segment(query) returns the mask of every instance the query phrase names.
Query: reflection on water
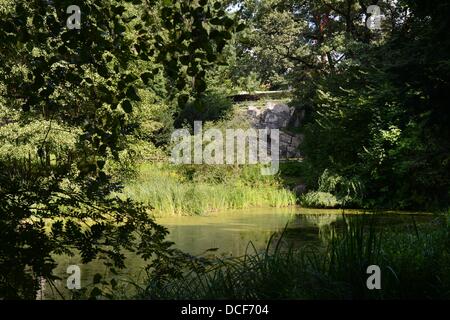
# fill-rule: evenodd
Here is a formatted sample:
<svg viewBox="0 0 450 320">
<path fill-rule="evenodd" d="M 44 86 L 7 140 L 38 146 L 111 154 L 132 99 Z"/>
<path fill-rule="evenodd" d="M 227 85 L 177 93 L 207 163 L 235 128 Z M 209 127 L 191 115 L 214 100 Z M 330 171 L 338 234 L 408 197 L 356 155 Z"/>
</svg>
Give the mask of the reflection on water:
<svg viewBox="0 0 450 320">
<path fill-rule="evenodd" d="M 331 224 L 339 224 L 343 218 L 342 211 L 338 210 L 294 209 L 269 209 L 242 210 L 216 214 L 209 216 L 194 216 L 161 218 L 156 221 L 167 227 L 170 232 L 168 240 L 173 241 L 177 248 L 194 255 L 204 254 L 209 249 L 217 249 L 214 254 L 229 256 L 244 256 L 250 242 L 256 250 L 264 250 L 272 234 L 281 232 L 287 225 L 287 238 L 293 241 L 297 245 L 307 244 L 320 241 L 319 233 Z M 67 297 L 66 281 L 67 277 L 66 270 L 69 265 L 79 265 L 82 271 L 81 282 L 84 287 L 91 283 L 95 273 L 101 273 L 105 279 L 110 276 L 106 268 L 101 261 L 95 261 L 82 266 L 80 256 L 68 257 L 57 257 L 58 266 L 55 270 L 55 274 L 64 279 L 56 283 L 58 290 Z M 144 262 L 137 256 L 130 254 L 127 257 L 127 269 L 121 272 L 120 278 L 125 279 L 136 280 L 142 272 Z M 376 215 L 377 226 L 411 223 L 411 215 L 401 214 Z M 47 285 L 45 289 L 45 298 L 58 298 L 58 294 Z M 420 222 L 429 219 L 426 215 L 414 215 L 415 222 Z M 347 212 L 352 216 L 355 212 Z"/>
<path fill-rule="evenodd" d="M 192 217 L 175 217 L 160 219 L 159 222 L 168 228 L 170 232 L 168 239 L 174 242 L 179 249 L 198 256 L 211 248 L 217 248 L 217 254 L 232 256 L 240 256 L 244 255 L 250 242 L 258 251 L 266 248 L 268 240 L 273 233 L 282 231 L 284 228 L 305 230 L 305 239 L 309 239 L 311 230 L 315 235 L 314 240 L 318 239 L 319 228 L 340 218 L 340 212 L 334 211 L 317 211 L 311 214 L 298 214 L 298 210 L 290 209 L 260 209 L 254 210 L 238 211 L 204 217 L 200 216 Z"/>
</svg>

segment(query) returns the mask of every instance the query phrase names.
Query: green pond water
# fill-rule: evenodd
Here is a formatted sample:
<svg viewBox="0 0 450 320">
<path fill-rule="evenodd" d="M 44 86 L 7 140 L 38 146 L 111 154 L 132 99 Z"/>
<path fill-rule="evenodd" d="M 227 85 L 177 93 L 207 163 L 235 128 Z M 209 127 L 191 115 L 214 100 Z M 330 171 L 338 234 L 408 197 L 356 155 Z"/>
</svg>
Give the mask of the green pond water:
<svg viewBox="0 0 450 320">
<path fill-rule="evenodd" d="M 278 209 L 270 208 L 265 209 L 239 210 L 214 214 L 206 216 L 189 216 L 160 218 L 156 221 L 168 228 L 169 232 L 168 240 L 173 241 L 177 248 L 194 255 L 243 256 L 248 249 L 249 253 L 265 249 L 271 236 L 275 233 L 275 240 L 286 227 L 286 241 L 295 246 L 299 246 L 321 242 L 320 233 L 332 224 L 339 225 L 344 219 L 342 210 L 325 210 L 296 208 L 286 209 Z M 58 265 L 54 273 L 63 280 L 55 282 L 57 291 L 51 284 L 45 283 L 39 297 L 45 299 L 58 299 L 62 296 L 68 297 L 69 291 L 66 287 L 66 280 L 69 275 L 66 272 L 68 265 L 79 265 L 81 270 L 81 285 L 85 288 L 92 287 L 93 276 L 99 272 L 106 280 L 112 276 L 107 270 L 102 261 L 93 261 L 82 266 L 80 256 L 66 257 L 56 257 Z M 410 225 L 414 223 L 426 223 L 432 218 L 427 214 L 386 213 L 375 216 L 376 225 L 382 228 L 398 225 Z M 130 253 L 127 257 L 127 268 L 120 271 L 119 277 L 124 291 L 131 290 L 133 286 L 126 281 L 135 282 L 145 278 L 143 270 L 145 263 L 137 256 Z M 346 211 L 346 218 L 352 219 L 359 212 L 351 211 Z"/>
</svg>

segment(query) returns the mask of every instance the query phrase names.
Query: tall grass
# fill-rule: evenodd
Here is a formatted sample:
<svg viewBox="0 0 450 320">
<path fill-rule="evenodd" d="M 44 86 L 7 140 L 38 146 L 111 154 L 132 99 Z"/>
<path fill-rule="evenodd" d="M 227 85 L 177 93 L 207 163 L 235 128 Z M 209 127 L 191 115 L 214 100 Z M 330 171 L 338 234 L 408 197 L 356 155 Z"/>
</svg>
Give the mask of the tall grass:
<svg viewBox="0 0 450 320">
<path fill-rule="evenodd" d="M 275 184 L 266 184 L 250 185 L 238 179 L 216 183 L 208 181 L 191 180 L 182 173 L 167 165 L 146 164 L 140 167 L 138 176 L 126 184 L 123 193 L 132 199 L 143 203 L 152 208 L 152 213 L 157 216 L 174 215 L 200 215 L 219 210 L 238 209 L 257 207 L 282 207 L 295 205 L 296 201 L 295 195 L 291 192 L 282 188 Z"/>
<path fill-rule="evenodd" d="M 171 281 L 164 284 L 150 281 L 147 287 L 141 289 L 139 298 L 164 299 L 356 299 L 395 299 L 450 298 L 450 257 L 449 228 L 446 221 L 438 221 L 433 225 L 419 230 L 414 224 L 411 228 L 399 230 L 393 229 L 383 232 L 366 217 L 349 220 L 343 225 L 330 229 L 326 245 L 294 249 L 283 244 L 285 236 L 273 237 L 264 252 L 258 252 L 250 245 L 245 257 L 215 260 L 207 270 L 189 272 L 181 279 Z M 369 276 L 366 272 L 368 265 L 379 265 L 381 272 L 382 290 L 368 290 L 366 282 Z"/>
</svg>

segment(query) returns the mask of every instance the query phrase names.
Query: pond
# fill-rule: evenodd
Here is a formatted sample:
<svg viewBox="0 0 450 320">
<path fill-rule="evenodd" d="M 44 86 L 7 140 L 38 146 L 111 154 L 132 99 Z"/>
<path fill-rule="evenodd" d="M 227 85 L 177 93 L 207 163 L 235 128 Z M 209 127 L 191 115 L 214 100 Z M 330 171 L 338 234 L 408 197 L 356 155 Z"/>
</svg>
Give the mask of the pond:
<svg viewBox="0 0 450 320">
<path fill-rule="evenodd" d="M 251 253 L 265 249 L 270 238 L 274 233 L 278 235 L 286 228 L 287 239 L 293 244 L 298 246 L 320 242 L 320 235 L 322 231 L 332 224 L 342 223 L 344 218 L 352 218 L 361 212 L 345 210 L 345 216 L 341 210 L 326 210 L 297 208 L 283 209 L 268 208 L 264 209 L 240 210 L 218 213 L 206 216 L 185 216 L 160 218 L 156 221 L 168 228 L 169 232 L 168 240 L 173 241 L 176 247 L 188 253 L 195 255 L 243 256 L 247 251 Z M 44 284 L 44 290 L 40 293 L 39 298 L 50 299 L 57 299 L 63 296 L 67 297 L 69 293 L 65 286 L 68 275 L 66 271 L 69 265 L 80 265 L 81 273 L 81 286 L 92 287 L 93 276 L 98 273 L 107 279 L 111 276 L 101 261 L 94 261 L 85 265 L 81 265 L 79 256 L 69 257 L 65 256 L 56 258 L 58 265 L 54 273 L 64 280 L 56 282 L 56 290 L 48 284 Z M 423 223 L 431 220 L 431 215 L 416 213 L 385 213 L 375 215 L 375 223 L 381 227 L 406 224 Z M 143 270 L 144 262 L 137 256 L 130 254 L 127 258 L 127 269 L 121 271 L 119 278 L 135 283 L 144 277 Z"/>
</svg>

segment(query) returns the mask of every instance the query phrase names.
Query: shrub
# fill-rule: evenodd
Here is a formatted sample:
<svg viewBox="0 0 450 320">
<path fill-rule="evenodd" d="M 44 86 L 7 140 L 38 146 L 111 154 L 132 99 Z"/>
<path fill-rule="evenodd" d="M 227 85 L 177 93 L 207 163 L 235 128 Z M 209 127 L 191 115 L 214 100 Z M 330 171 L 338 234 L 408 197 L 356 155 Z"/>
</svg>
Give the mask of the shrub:
<svg viewBox="0 0 450 320">
<path fill-rule="evenodd" d="M 340 200 L 339 202 L 336 197 L 330 193 L 324 192 L 320 192 L 312 191 L 314 192 L 309 192 L 301 196 L 300 200 L 300 204 L 303 206 L 307 207 L 322 208 L 335 208 L 341 206 Z"/>
<path fill-rule="evenodd" d="M 225 117 L 232 108 L 232 101 L 224 93 L 217 91 L 207 91 L 202 98 L 194 102 L 187 103 L 183 110 L 181 110 L 175 122 L 175 126 L 179 127 L 186 124 L 192 128 L 194 121 L 216 121 Z"/>
</svg>

